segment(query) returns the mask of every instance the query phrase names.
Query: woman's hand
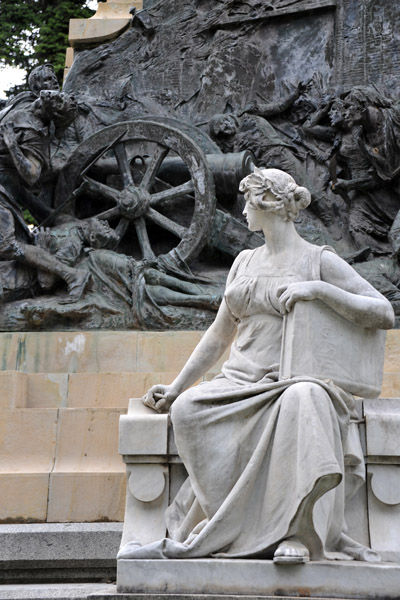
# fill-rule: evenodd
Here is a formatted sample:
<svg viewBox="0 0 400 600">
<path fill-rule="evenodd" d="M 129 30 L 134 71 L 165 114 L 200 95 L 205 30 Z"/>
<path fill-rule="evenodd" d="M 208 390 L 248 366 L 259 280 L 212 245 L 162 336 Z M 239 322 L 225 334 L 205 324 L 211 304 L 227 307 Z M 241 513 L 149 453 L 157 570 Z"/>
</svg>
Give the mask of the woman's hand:
<svg viewBox="0 0 400 600">
<path fill-rule="evenodd" d="M 319 298 L 322 282 L 318 281 L 308 281 L 304 282 L 296 282 L 288 285 L 280 286 L 277 290 L 278 301 L 281 314 L 284 315 L 291 311 L 295 302 L 313 300 Z"/>
<path fill-rule="evenodd" d="M 160 413 L 168 412 L 173 402 L 179 394 L 175 388 L 171 385 L 158 384 L 151 387 L 143 398 L 143 403 L 147 406 Z"/>
</svg>

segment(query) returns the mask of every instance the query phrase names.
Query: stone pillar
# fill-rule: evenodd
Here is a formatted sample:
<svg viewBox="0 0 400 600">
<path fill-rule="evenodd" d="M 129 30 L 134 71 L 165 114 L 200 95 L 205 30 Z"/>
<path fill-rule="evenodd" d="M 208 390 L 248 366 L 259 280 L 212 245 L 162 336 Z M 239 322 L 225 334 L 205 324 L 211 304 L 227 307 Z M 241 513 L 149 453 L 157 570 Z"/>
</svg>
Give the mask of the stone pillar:
<svg viewBox="0 0 400 600">
<path fill-rule="evenodd" d="M 64 75 L 64 80 L 73 61 L 73 49 L 96 45 L 114 39 L 120 35 L 129 25 L 131 18 L 130 10 L 133 8 L 140 9 L 143 7 L 143 0 L 107 0 L 104 2 L 98 2 L 97 13 L 88 19 L 70 19 L 69 32 L 69 41 L 72 47 L 67 49 L 66 63 Z"/>
</svg>

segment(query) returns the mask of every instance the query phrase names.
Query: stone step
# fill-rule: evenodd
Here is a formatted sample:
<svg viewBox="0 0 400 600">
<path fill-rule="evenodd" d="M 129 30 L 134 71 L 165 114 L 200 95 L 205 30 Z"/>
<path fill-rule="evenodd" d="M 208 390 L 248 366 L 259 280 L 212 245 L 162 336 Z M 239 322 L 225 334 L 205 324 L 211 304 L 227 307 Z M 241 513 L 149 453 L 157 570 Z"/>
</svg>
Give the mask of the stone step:
<svg viewBox="0 0 400 600">
<path fill-rule="evenodd" d="M 179 372 L 152 372 L 86 373 L 26 373 L 15 371 L 0 371 L 0 409 L 27 408 L 31 409 L 44 408 L 128 408 L 129 398 L 141 398 L 151 386 L 158 383 L 170 384 Z M 400 394 L 400 374 L 390 373 L 385 373 L 384 376 L 381 396 L 387 398 L 398 398 Z M 203 380 L 208 380 L 216 376 L 217 372 L 213 369 L 204 376 Z"/>
<path fill-rule="evenodd" d="M 28 332 L 0 333 L 0 371 L 19 371 L 31 373 L 67 373 L 174 372 L 179 371 L 202 336 L 204 331 L 150 332 L 125 331 L 121 332 L 101 332 Z"/>
<path fill-rule="evenodd" d="M 307 598 L 311 597 L 315 600 L 353 600 L 348 597 L 333 598 L 332 596 L 327 597 L 307 596 L 303 596 L 299 595 L 295 596 L 277 595 L 272 596 L 268 595 L 234 595 L 200 594 L 142 594 L 134 593 L 132 594 L 118 593 L 116 586 L 104 586 L 104 588 L 94 592 L 93 595 L 88 596 L 87 600 L 278 600 L 299 600 L 300 597 Z M 364 599 L 358 596 L 358 600 L 364 600 Z"/>
<path fill-rule="evenodd" d="M 118 593 L 116 585 L 110 584 L 107 585 L 99 583 L 79 584 L 68 584 L 38 584 L 5 586 L 0 586 L 0 600 L 276 600 L 278 596 L 264 596 L 232 595 L 225 596 L 219 595 L 191 594 L 130 594 Z M 279 600 L 299 600 L 299 596 L 285 596 L 280 595 Z M 324 598 L 313 596 L 314 600 L 335 600 L 331 597 L 324 597 Z M 343 596 L 338 600 L 352 600 Z M 358 600 L 363 600 L 360 596 Z"/>
<path fill-rule="evenodd" d="M 26 332 L 0 333 L 0 371 L 17 371 L 35 373 L 41 373 L 156 372 L 174 372 L 179 371 L 204 333 L 200 331 L 190 331 L 140 332 L 134 331 L 112 332 L 99 331 L 95 332 Z M 385 361 L 385 373 L 400 374 L 400 330 L 389 330 L 387 334 Z M 225 354 L 213 370 L 218 371 L 220 365 L 225 359 Z"/>
<path fill-rule="evenodd" d="M 0 408 L 27 408 L 31 409 L 42 408 L 127 408 L 130 397 L 142 397 L 151 386 L 157 383 L 170 384 L 179 372 L 144 372 L 134 373 L 130 372 L 108 373 L 24 373 L 16 371 L 0 371 Z"/>
<path fill-rule="evenodd" d="M 53 522 L 123 520 L 125 499 L 125 467 L 118 453 L 118 428 L 120 415 L 126 410 L 115 408 L 86 408 L 62 409 L 40 408 L 34 409 L 19 408 L 0 411 L 0 437 L 2 444 L 0 455 L 0 522 L 7 523 L 44 521 Z"/>
<path fill-rule="evenodd" d="M 0 371 L 17 371 L 35 373 L 89 373 L 108 372 L 112 373 L 125 372 L 174 372 L 179 371 L 202 336 L 204 332 L 200 331 L 136 332 L 138 331 L 106 332 L 26 332 L 0 333 Z M 390 330 L 387 334 L 385 362 L 385 372 L 400 375 L 400 330 Z M 212 371 L 218 372 L 219 366 L 226 358 L 226 353 Z"/>
<path fill-rule="evenodd" d="M 102 598 L 106 594 L 113 593 L 117 586 L 111 584 L 97 583 L 47 583 L 35 584 L 31 583 L 29 584 L 22 584 L 0 585 L 0 600 L 86 600 L 93 597 L 96 594 L 100 593 Z M 26 571 L 28 577 L 30 572 Z"/>
<path fill-rule="evenodd" d="M 69 523 L 67 524 L 34 524 L 4 525 L 0 526 L 0 598 L 34 598 L 39 597 L 59 598 L 60 590 L 54 596 L 46 595 L 46 590 L 54 590 L 54 586 L 23 586 L 18 584 L 32 584 L 36 582 L 48 583 L 55 582 L 100 582 L 115 581 L 116 571 L 116 554 L 119 548 L 122 531 L 122 523 Z M 93 589 L 85 590 L 85 594 L 92 593 Z"/>
</svg>

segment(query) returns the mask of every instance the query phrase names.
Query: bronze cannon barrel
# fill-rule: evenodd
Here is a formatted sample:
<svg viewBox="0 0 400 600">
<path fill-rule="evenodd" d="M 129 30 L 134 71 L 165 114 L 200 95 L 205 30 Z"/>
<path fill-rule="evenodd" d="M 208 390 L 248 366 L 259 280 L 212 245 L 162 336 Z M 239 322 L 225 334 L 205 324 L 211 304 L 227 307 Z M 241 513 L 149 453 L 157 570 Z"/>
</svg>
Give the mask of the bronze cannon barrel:
<svg viewBox="0 0 400 600">
<path fill-rule="evenodd" d="M 221 198 L 231 196 L 237 194 L 240 181 L 254 170 L 255 162 L 254 155 L 248 150 L 237 153 L 206 154 L 207 163 L 212 172 L 217 196 Z M 186 165 L 182 159 L 178 157 L 167 157 L 164 160 L 158 172 L 157 176 L 171 184 L 178 185 L 188 180 L 189 176 L 189 171 Z"/>
<path fill-rule="evenodd" d="M 255 162 L 255 158 L 251 151 L 246 150 L 236 153 L 218 153 L 206 154 L 207 163 L 213 175 L 214 183 L 217 197 L 221 200 L 225 198 L 231 198 L 237 194 L 240 181 L 254 170 Z M 157 172 L 157 178 L 173 185 L 179 185 L 187 181 L 190 177 L 189 169 L 183 160 L 177 156 L 172 156 L 164 159 Z M 100 159 L 97 163 L 92 166 L 90 172 L 96 175 L 115 174 L 119 172 L 119 168 L 116 159 Z M 133 158 L 145 167 L 150 161 L 150 157 L 137 155 Z"/>
</svg>

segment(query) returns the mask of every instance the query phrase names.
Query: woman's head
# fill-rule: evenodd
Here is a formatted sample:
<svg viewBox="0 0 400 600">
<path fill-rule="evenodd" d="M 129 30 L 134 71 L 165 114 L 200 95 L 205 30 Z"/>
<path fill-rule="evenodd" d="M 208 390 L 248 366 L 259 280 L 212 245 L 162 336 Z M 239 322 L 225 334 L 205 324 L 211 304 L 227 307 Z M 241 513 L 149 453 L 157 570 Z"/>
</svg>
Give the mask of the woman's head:
<svg viewBox="0 0 400 600">
<path fill-rule="evenodd" d="M 247 176 L 240 182 L 239 189 L 245 195 L 245 199 L 253 209 L 268 211 L 279 215 L 285 220 L 295 221 L 300 211 L 308 206 L 311 201 L 311 193 L 305 188 L 296 184 L 292 176 L 285 172 L 277 169 L 261 169 L 256 167 L 253 173 Z"/>
</svg>

